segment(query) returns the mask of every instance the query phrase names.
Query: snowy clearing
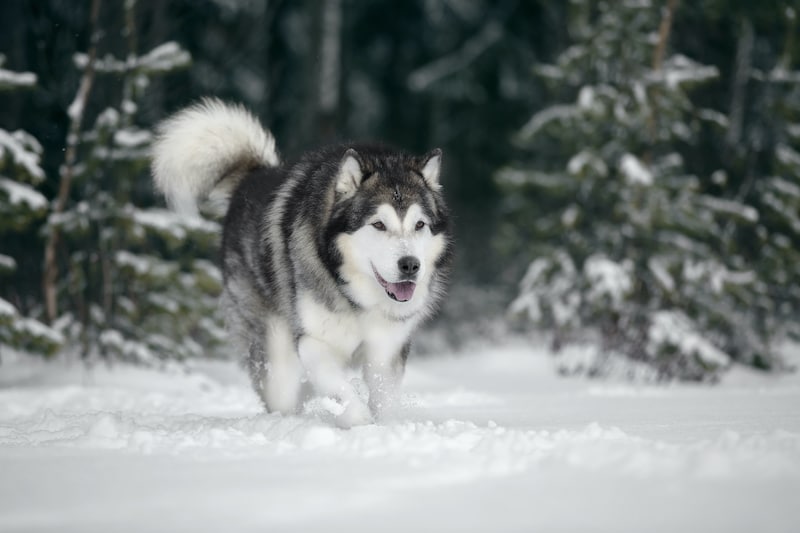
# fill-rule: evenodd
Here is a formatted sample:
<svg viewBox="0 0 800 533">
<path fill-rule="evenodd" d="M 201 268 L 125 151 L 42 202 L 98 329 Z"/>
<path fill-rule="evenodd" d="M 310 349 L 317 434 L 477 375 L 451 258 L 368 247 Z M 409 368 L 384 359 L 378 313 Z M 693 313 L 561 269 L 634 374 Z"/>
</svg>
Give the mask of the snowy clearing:
<svg viewBox="0 0 800 533">
<path fill-rule="evenodd" d="M 164 372 L 119 365 L 86 371 L 80 364 L 60 362 L 48 365 L 4 354 L 0 374 L 0 523 L 1 531 L 469 531 L 794 531 L 800 521 L 800 378 L 796 375 L 770 377 L 735 368 L 720 386 L 646 385 L 556 378 L 548 354 L 518 344 L 431 359 L 410 360 L 400 414 L 383 424 L 340 431 L 314 414 L 287 418 L 262 413 L 242 371 L 231 362 L 193 362 L 191 371 L 177 365 Z"/>
</svg>

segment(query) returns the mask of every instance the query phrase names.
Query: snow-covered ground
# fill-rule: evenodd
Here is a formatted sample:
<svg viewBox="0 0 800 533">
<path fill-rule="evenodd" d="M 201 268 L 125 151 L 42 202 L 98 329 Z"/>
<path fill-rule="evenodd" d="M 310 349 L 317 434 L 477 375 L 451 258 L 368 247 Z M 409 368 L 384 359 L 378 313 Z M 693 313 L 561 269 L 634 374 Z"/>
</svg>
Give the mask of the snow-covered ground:
<svg viewBox="0 0 800 533">
<path fill-rule="evenodd" d="M 381 424 L 345 430 L 334 428 L 320 415 L 286 418 L 262 413 L 242 372 L 233 363 L 203 362 L 162 372 L 120 365 L 86 370 L 78 363 L 37 364 L 5 354 L 0 370 L 0 531 L 120 532 L 125 531 L 345 531 L 349 532 L 426 531 L 800 531 L 800 379 L 797 375 L 770 377 L 734 369 L 719 386 L 642 385 L 557 378 L 545 352 L 517 344 L 431 359 L 410 360 L 401 411 L 395 419 Z"/>
</svg>

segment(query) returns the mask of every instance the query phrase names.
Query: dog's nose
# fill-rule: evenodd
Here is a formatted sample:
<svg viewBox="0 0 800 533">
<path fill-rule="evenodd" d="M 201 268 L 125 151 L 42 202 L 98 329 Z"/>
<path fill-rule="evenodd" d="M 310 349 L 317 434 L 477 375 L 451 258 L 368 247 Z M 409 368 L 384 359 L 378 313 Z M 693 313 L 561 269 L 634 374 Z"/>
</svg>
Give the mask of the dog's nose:
<svg viewBox="0 0 800 533">
<path fill-rule="evenodd" d="M 420 262 L 416 257 L 410 256 L 405 256 L 399 259 L 398 264 L 399 271 L 404 275 L 409 276 L 414 276 L 418 271 L 420 267 Z"/>
</svg>

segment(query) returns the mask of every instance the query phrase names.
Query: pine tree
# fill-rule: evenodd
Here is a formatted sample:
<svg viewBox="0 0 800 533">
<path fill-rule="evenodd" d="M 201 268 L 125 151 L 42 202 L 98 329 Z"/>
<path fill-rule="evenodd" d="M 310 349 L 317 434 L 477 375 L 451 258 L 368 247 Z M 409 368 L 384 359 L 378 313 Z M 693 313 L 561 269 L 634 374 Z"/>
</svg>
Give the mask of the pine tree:
<svg viewBox="0 0 800 533">
<path fill-rule="evenodd" d="M 768 368 L 782 364 L 772 354 L 768 343 L 788 335 L 800 340 L 800 271 L 797 267 L 800 262 L 800 73 L 793 64 L 796 59 L 797 12 L 789 6 L 783 11 L 785 25 L 782 29 L 786 36 L 782 52 L 773 65 L 763 70 L 755 68 L 749 73 L 753 91 L 754 123 L 748 125 L 754 133 L 745 139 L 737 162 L 751 160 L 762 161 L 764 166 L 748 165 L 739 195 L 755 206 L 761 216 L 755 231 L 738 235 L 743 248 L 742 252 L 755 267 L 759 279 L 758 296 L 751 310 L 767 343 L 764 350 L 751 354 L 753 365 Z"/>
<path fill-rule="evenodd" d="M 125 34 L 129 36 L 124 60 L 107 53 L 76 54 L 75 65 L 86 73 L 90 68 L 100 83 L 105 79 L 122 80 L 119 100 L 96 115 L 92 127 L 77 134 L 74 160 L 61 178 L 70 177 L 70 190 L 62 210 L 50 216 L 45 230 L 51 238 L 58 234 L 59 246 L 67 250 L 67 259 L 62 265 L 67 275 L 59 277 L 55 291 L 59 313 L 56 321 L 72 341 L 81 344 L 84 356 L 100 355 L 145 363 L 166 359 L 211 354 L 223 336 L 215 300 L 221 288 L 221 274 L 208 258 L 216 248 L 219 232 L 218 224 L 204 219 L 185 219 L 159 208 L 137 208 L 137 204 L 152 204 L 149 174 L 149 146 L 153 138 L 149 129 L 137 123 L 139 108 L 153 77 L 166 74 L 189 64 L 189 55 L 175 42 L 164 43 L 141 55 L 136 52 L 134 2 L 125 3 Z M 81 104 L 77 99 L 73 107 L 85 105 L 91 97 Z"/>
<path fill-rule="evenodd" d="M 27 229 L 42 219 L 47 210 L 48 200 L 35 188 L 44 181 L 45 174 L 40 165 L 42 149 L 37 139 L 25 131 L 19 130 L 12 132 L 0 128 L 0 239 L 7 244 L 10 236 Z M 0 252 L 0 279 L 5 288 L 0 294 L 0 344 L 31 352 L 52 354 L 62 345 L 63 339 L 60 334 L 34 318 L 22 316 L 17 307 L 5 298 L 23 297 L 13 293 L 10 280 L 17 269 L 17 261 L 4 247 Z M 35 74 L 27 72 L 15 72 L 2 68 L 6 58 L 0 54 L 0 92 L 21 88 L 31 88 L 37 83 Z"/>
<path fill-rule="evenodd" d="M 602 374 L 611 371 L 620 356 L 645 363 L 657 376 L 704 380 L 727 366 L 732 358 L 744 361 L 764 348 L 764 336 L 744 308 L 753 297 L 759 281 L 748 263 L 737 250 L 729 227 L 754 228 L 760 218 L 757 210 L 736 199 L 709 195 L 706 185 L 710 177 L 693 175 L 685 166 L 682 151 L 695 140 L 701 125 L 721 121 L 720 113 L 694 106 L 688 95 L 692 88 L 718 76 L 717 68 L 701 65 L 678 53 L 665 58 L 675 1 L 665 11 L 644 1 L 622 3 L 573 1 L 570 32 L 575 42 L 551 64 L 536 68 L 554 93 L 568 100 L 536 113 L 518 134 L 517 143 L 529 152 L 528 162 L 500 171 L 497 177 L 507 192 L 508 221 L 501 241 L 508 251 L 516 249 L 532 260 L 511 310 L 552 333 L 554 348 L 592 339 L 600 346 L 596 357 L 577 368 L 564 359 L 564 370 Z"/>
</svg>

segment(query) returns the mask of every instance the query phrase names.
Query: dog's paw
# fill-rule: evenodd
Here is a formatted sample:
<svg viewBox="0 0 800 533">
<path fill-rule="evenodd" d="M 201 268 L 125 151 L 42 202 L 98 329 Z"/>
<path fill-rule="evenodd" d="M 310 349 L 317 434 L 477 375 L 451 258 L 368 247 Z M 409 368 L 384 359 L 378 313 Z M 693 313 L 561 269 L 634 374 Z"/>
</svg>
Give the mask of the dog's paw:
<svg viewBox="0 0 800 533">
<path fill-rule="evenodd" d="M 386 418 L 390 418 L 395 415 L 398 408 L 398 402 L 395 394 L 371 394 L 369 401 L 369 407 L 375 420 L 381 420 Z"/>
<path fill-rule="evenodd" d="M 359 400 L 352 400 L 345 406 L 345 410 L 336 416 L 336 422 L 339 427 L 344 429 L 348 429 L 354 426 L 369 424 L 373 422 L 372 414 L 366 404 Z"/>
</svg>

